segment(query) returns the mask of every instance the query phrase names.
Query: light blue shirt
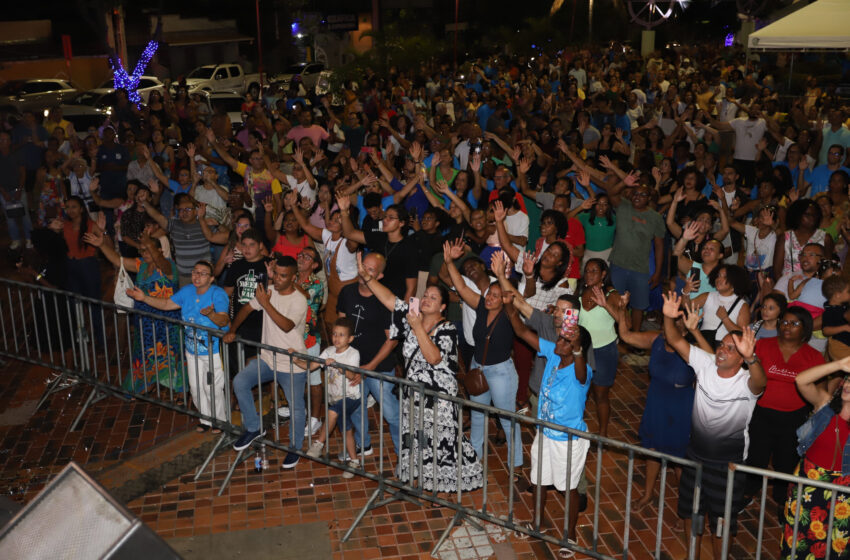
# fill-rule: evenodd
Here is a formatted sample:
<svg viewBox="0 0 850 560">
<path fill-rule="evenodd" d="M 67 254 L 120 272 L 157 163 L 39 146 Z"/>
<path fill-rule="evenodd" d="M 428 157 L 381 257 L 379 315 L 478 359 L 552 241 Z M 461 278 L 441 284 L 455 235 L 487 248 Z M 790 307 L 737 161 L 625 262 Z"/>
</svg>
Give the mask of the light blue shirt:
<svg viewBox="0 0 850 560">
<path fill-rule="evenodd" d="M 212 329 L 227 331 L 229 327 L 219 327 L 208 317 L 200 313 L 201 310 L 212 305 L 216 312 L 227 312 L 229 308 L 229 298 L 224 289 L 215 285 L 211 285 L 204 294 L 198 294 L 194 285 L 186 285 L 169 299 L 181 307 L 181 320 Z M 208 356 L 208 332 L 204 330 L 199 330 L 189 327 L 185 327 L 185 351 L 199 356 Z M 213 338 L 213 355 L 219 352 L 219 338 Z"/>
<path fill-rule="evenodd" d="M 587 426 L 583 419 L 587 395 L 591 383 L 592 371 L 588 366 L 586 383 L 582 384 L 576 377 L 574 364 L 558 369 L 561 359 L 555 352 L 556 343 L 540 338 L 538 355 L 546 359 L 546 363 L 543 374 L 539 394 L 538 419 L 582 431 L 587 431 Z M 570 438 L 568 434 L 544 427 L 543 432 L 546 437 L 559 441 L 566 441 Z"/>
</svg>

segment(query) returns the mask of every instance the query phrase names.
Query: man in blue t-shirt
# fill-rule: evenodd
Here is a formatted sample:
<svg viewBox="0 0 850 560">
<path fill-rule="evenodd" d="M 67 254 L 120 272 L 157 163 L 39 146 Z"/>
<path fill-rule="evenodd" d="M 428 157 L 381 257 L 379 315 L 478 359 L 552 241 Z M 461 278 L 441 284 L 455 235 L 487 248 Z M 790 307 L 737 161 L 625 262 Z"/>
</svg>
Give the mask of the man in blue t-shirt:
<svg viewBox="0 0 850 560">
<path fill-rule="evenodd" d="M 196 263 L 191 272 L 192 283 L 182 288 L 168 299 L 149 296 L 136 287 L 127 292 L 133 299 L 145 303 L 154 308 L 167 311 L 180 309 L 182 321 L 196 324 L 205 330 L 186 327 L 184 341 L 188 380 L 192 398 L 202 416 L 198 432 L 205 432 L 211 424 L 210 417 L 222 422 L 226 420 L 225 375 L 219 349 L 220 339 L 213 337 L 210 345 L 211 334 L 207 329 L 227 331 L 230 321 L 228 313 L 229 299 L 224 289 L 214 285 L 213 266 L 209 261 L 201 260 Z"/>
</svg>

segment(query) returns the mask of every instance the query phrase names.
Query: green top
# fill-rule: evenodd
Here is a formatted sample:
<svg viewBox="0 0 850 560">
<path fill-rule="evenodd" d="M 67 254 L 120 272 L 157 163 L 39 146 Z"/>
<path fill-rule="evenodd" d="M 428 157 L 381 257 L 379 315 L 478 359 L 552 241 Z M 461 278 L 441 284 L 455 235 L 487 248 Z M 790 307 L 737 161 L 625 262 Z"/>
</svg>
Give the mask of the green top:
<svg viewBox="0 0 850 560">
<path fill-rule="evenodd" d="M 636 211 L 630 201 L 623 199 L 616 208 L 619 223 L 621 227 L 616 228 L 613 247 L 610 257 L 610 263 L 621 268 L 644 274 L 649 274 L 650 268 L 650 257 L 653 238 L 663 238 L 666 231 L 664 220 L 658 212 L 648 208 L 643 211 Z"/>
<path fill-rule="evenodd" d="M 612 214 L 612 224 L 608 226 L 608 219 L 604 217 L 596 217 L 593 223 L 590 222 L 591 213 L 593 210 L 581 212 L 578 216 L 578 219 L 584 228 L 586 240 L 586 250 L 598 252 L 604 251 L 609 249 L 613 246 L 616 228 L 617 218 L 616 214 Z"/>
</svg>

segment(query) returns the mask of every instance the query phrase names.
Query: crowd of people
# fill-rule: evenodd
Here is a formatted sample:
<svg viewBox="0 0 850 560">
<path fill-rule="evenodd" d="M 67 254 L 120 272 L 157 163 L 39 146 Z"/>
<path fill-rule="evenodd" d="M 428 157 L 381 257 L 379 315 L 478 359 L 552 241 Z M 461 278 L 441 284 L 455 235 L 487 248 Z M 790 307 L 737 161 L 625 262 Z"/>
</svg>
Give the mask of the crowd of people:
<svg viewBox="0 0 850 560">
<path fill-rule="evenodd" d="M 736 473 L 732 519 L 723 519 L 728 463 L 732 461 L 845 485 L 850 415 L 850 390 L 841 376 L 850 370 L 850 284 L 844 269 L 850 230 L 850 138 L 845 107 L 811 77 L 802 96 L 780 92 L 770 68 L 733 49 L 704 48 L 642 56 L 618 49 L 567 50 L 534 58 L 493 56 L 453 70 L 445 63 L 366 74 L 331 97 L 293 88 L 244 105 L 243 123 L 232 123 L 222 106 L 208 114 L 184 86 L 151 94 L 147 105 L 136 106 L 118 89 L 117 104 L 104 126 L 76 132 L 56 106 L 41 123 L 32 111 L 0 123 L 0 200 L 21 276 L 97 299 L 110 295 L 100 281 L 105 261 L 133 277 L 135 308 L 227 331 L 222 340 L 148 317 L 140 321 L 123 387 L 136 394 L 161 385 L 183 394 L 207 417 L 225 420 L 229 371 L 245 432 L 233 447 L 242 451 L 264 434 L 253 391 L 259 382 L 276 380 L 286 395 L 289 443 L 296 450 L 327 421 L 346 430 L 341 455 L 352 473 L 373 450 L 362 402 L 376 401 L 390 432 L 400 477 L 435 492 L 472 491 L 483 486 L 484 414 L 472 412 L 468 433 L 459 422 L 456 403 L 332 366 L 336 362 L 407 379 L 437 391 L 586 432 L 585 401 L 594 400 L 597 434 L 608 437 L 612 413 L 609 400 L 623 352 L 648 355 L 650 380 L 638 436 L 642 446 L 704 464 L 698 517 L 690 518 L 696 472 L 685 467 L 679 475 L 679 514 L 695 534 L 720 536 L 725 523 L 735 535 L 737 514 L 761 486 Z M 532 484 L 566 493 L 571 504 L 567 535 L 572 540 L 588 482 L 583 472 L 589 441 L 547 427 L 535 433 L 528 472 Z M 823 557 L 830 493 L 773 483 L 784 555 Z M 525 460 L 518 427 L 502 417 L 494 442 L 522 479 Z M 244 345 L 246 366 L 224 362 L 220 346 L 238 338 L 325 359 L 326 369 L 288 354 Z M 834 558 L 847 556 L 849 505 L 841 494 L 830 541 Z M 646 507 L 654 499 L 660 463 L 648 459 L 644 488 L 634 507 Z M 314 458 L 329 451 L 323 432 L 306 450 Z M 281 467 L 295 468 L 300 455 L 289 452 Z M 468 385 L 484 376 L 484 392 Z M 198 431 L 218 428 L 203 419 Z"/>
</svg>

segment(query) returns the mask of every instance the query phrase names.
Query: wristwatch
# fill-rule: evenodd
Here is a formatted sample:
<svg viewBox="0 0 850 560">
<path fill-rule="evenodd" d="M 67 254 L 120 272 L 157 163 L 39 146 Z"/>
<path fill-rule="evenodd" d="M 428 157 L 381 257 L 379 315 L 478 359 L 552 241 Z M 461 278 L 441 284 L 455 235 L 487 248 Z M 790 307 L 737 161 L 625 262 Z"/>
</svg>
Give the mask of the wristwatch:
<svg viewBox="0 0 850 560">
<path fill-rule="evenodd" d="M 751 365 L 759 361 L 759 357 L 755 354 L 753 354 L 752 358 L 748 360 L 744 358 L 744 363 L 748 365 Z"/>
</svg>

